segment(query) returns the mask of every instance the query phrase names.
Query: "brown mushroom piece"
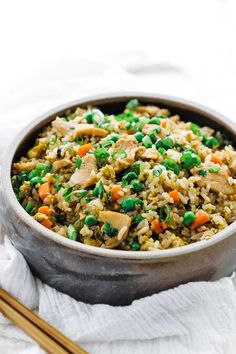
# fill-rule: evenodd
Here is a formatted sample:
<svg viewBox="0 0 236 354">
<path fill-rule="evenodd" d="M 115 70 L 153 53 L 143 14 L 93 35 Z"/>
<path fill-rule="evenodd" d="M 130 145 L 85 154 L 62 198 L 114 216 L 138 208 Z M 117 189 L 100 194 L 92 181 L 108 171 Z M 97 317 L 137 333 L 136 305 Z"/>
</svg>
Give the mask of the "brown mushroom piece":
<svg viewBox="0 0 236 354">
<path fill-rule="evenodd" d="M 74 129 L 74 124 L 58 117 L 52 122 L 52 126 L 57 133 L 59 133 L 59 135 L 64 136 L 68 134 L 68 133 Z"/>
<path fill-rule="evenodd" d="M 86 188 L 96 183 L 96 175 L 98 171 L 96 159 L 94 155 L 90 154 L 86 154 L 82 159 L 82 163 L 79 169 L 77 168 L 70 178 L 69 185 L 71 186 L 78 185 L 78 187 L 82 188 Z"/>
<path fill-rule="evenodd" d="M 91 124 L 82 124 L 84 123 L 76 125 L 75 129 L 73 133 L 73 137 L 74 139 L 79 136 L 85 136 L 83 135 L 94 136 L 105 137 L 109 134 L 108 133 L 106 130 L 99 128 L 98 128 Z"/>
<path fill-rule="evenodd" d="M 119 230 L 116 236 L 109 239 L 105 242 L 105 247 L 108 248 L 115 248 L 125 240 L 128 234 L 129 229 L 131 224 L 131 218 L 127 215 L 122 214 L 122 213 L 110 211 L 101 211 L 99 214 L 99 218 L 103 223 L 108 222 L 113 227 Z"/>
<path fill-rule="evenodd" d="M 68 166 L 72 164 L 72 163 L 69 159 L 63 158 L 65 159 L 58 160 L 53 163 L 53 169 L 56 171 L 60 169 Z"/>
<path fill-rule="evenodd" d="M 138 147 L 138 145 L 137 141 L 133 136 L 129 135 L 123 137 L 116 142 L 112 153 L 113 153 L 120 150 L 126 151 L 125 152 L 127 156 L 121 159 L 117 158 L 114 162 L 114 169 L 117 173 L 118 172 L 129 167 L 129 166 L 133 164 L 135 157 L 138 152 L 138 151 L 143 150 L 143 147 Z"/>
<path fill-rule="evenodd" d="M 141 156 L 141 158 L 148 159 L 154 159 L 152 160 L 158 159 L 160 155 L 156 149 L 157 148 L 148 148 L 148 150 L 147 148 Z"/>
<path fill-rule="evenodd" d="M 199 187 L 204 187 L 208 185 L 209 185 L 211 190 L 215 192 L 221 192 L 224 194 L 228 195 L 232 194 L 236 194 L 236 185 L 234 184 L 230 185 L 228 181 L 228 177 L 229 177 L 228 173 L 225 171 L 220 171 L 222 172 L 214 173 L 209 173 L 207 174 L 198 181 L 196 182 Z"/>
<path fill-rule="evenodd" d="M 148 114 L 152 117 L 156 115 L 160 112 L 161 109 L 160 108 L 155 106 L 150 106 L 150 105 L 148 106 L 139 106 L 135 108 L 135 112 L 142 114 L 148 113 L 146 114 Z"/>
<path fill-rule="evenodd" d="M 158 128 L 159 126 L 155 124 L 145 124 L 142 130 L 142 133 L 148 135 L 154 130 Z"/>
</svg>

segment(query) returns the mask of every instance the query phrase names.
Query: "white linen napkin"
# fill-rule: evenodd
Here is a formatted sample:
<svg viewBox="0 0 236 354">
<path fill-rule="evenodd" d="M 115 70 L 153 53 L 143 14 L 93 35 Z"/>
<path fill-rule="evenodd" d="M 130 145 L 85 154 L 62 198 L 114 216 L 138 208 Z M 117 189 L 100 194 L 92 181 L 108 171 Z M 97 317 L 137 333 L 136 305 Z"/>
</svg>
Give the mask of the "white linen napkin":
<svg viewBox="0 0 236 354">
<path fill-rule="evenodd" d="M 235 277 L 225 278 L 215 282 L 201 282 L 191 283 L 142 299 L 134 301 L 132 305 L 125 307 L 114 307 L 106 305 L 90 305 L 79 302 L 51 288 L 33 276 L 23 257 L 10 243 L 6 236 L 4 242 L 0 247 L 0 286 L 15 296 L 27 306 L 37 311 L 40 315 L 70 338 L 76 341 L 92 353 L 146 353 L 191 354 L 233 354 L 236 343 L 236 289 L 234 285 Z M 21 90 L 17 86 L 0 109 L 0 148 L 7 144 L 9 139 L 26 123 L 31 119 L 58 104 L 86 95 L 90 93 L 120 89 L 121 85 L 127 89 L 149 90 L 149 82 L 151 70 L 154 66 L 153 79 L 157 73 L 158 81 L 152 80 L 152 91 L 161 92 L 178 92 L 180 86 L 186 97 L 196 96 L 201 101 L 201 95 L 196 95 L 196 87 L 191 90 L 192 85 L 191 78 L 179 75 L 180 70 L 175 73 L 170 64 L 170 75 L 166 74 L 168 66 L 161 63 L 159 69 L 150 62 L 147 78 L 145 74 L 148 67 L 148 60 L 145 60 L 145 69 L 136 62 L 131 75 L 130 65 L 126 65 L 127 71 L 120 68 L 109 68 L 103 72 L 102 78 L 86 76 L 90 69 L 84 63 L 83 78 L 75 76 L 72 71 L 68 73 L 57 67 L 57 73 L 64 73 L 64 77 L 57 80 L 50 79 L 48 73 L 53 71 L 53 67 L 45 71 L 38 71 L 37 80 L 32 80 L 28 90 Z M 38 354 L 44 352 L 31 339 L 2 316 L 0 316 L 0 353 Z M 64 63 L 66 68 L 74 66 L 69 63 Z M 92 63 L 94 73 L 96 69 L 96 63 Z M 102 66 L 98 65 L 96 70 L 100 72 Z M 206 102 L 204 91 L 202 102 Z M 135 72 L 142 76 L 137 78 Z"/>
<path fill-rule="evenodd" d="M 0 286 L 8 291 L 29 307 L 37 310 L 38 314 L 73 340 L 79 343 L 91 353 L 144 353 L 179 353 L 183 354 L 196 353 L 214 354 L 233 353 L 234 342 L 236 330 L 236 291 L 231 278 L 224 278 L 215 282 L 199 282 L 191 283 L 142 299 L 133 302 L 131 306 L 119 307 L 114 307 L 107 305 L 91 305 L 76 301 L 70 297 L 55 290 L 33 277 L 23 257 L 10 243 L 6 237 L 4 245 L 0 247 Z M 0 353 L 44 353 L 39 347 L 19 329 L 10 324 L 8 320 L 0 316 L 0 335 L 2 339 L 0 346 Z"/>
</svg>

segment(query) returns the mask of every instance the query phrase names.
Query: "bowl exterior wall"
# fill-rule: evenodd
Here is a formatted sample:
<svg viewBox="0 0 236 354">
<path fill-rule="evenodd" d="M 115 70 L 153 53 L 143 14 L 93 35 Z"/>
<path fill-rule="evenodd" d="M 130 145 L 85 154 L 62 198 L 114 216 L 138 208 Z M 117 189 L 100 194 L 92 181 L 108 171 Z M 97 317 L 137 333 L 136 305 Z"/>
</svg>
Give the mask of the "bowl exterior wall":
<svg viewBox="0 0 236 354">
<path fill-rule="evenodd" d="M 2 211 L 3 225 L 13 244 L 24 256 L 36 276 L 54 288 L 73 297 L 78 300 L 89 303 L 103 303 L 113 305 L 128 305 L 134 300 L 192 281 L 206 281 L 219 279 L 220 277 L 230 275 L 236 267 L 236 233 L 213 246 L 195 252 L 159 260 L 143 260 L 111 258 L 92 255 L 65 247 L 50 240 L 40 233 L 30 228 L 18 217 L 16 213 L 5 205 Z M 2 194 L 1 199 L 5 200 Z"/>
</svg>

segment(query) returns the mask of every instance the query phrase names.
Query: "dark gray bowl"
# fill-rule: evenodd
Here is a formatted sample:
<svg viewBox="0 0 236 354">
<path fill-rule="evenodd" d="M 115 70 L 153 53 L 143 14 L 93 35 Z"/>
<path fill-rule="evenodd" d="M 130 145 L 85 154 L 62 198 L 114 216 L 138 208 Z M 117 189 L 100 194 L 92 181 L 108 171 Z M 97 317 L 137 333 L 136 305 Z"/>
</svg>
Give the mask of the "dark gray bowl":
<svg viewBox="0 0 236 354">
<path fill-rule="evenodd" d="M 126 102 L 131 98 L 136 97 L 143 103 L 151 103 L 170 108 L 173 113 L 179 113 L 184 120 L 189 120 L 216 128 L 226 133 L 235 141 L 236 133 L 235 124 L 220 114 L 200 105 L 176 98 L 152 94 L 128 93 L 130 94 L 112 94 L 92 97 L 75 101 L 55 109 L 41 116 L 28 125 L 15 139 L 4 155 L 2 166 L 2 215 L 4 227 L 14 245 L 25 257 L 35 275 L 51 286 L 79 300 L 90 303 L 104 303 L 114 305 L 121 305 L 130 304 L 133 300 L 165 290 L 190 281 L 215 280 L 230 274 L 236 267 L 236 221 L 232 224 L 209 240 L 174 249 L 150 252 L 139 252 L 102 249 L 72 241 L 58 235 L 42 226 L 29 216 L 17 201 L 12 188 L 10 179 L 12 162 L 24 153 L 32 143 L 37 133 L 59 113 L 79 105 L 84 106 L 91 104 L 99 107 L 108 113 L 118 113 L 123 109 Z"/>
</svg>

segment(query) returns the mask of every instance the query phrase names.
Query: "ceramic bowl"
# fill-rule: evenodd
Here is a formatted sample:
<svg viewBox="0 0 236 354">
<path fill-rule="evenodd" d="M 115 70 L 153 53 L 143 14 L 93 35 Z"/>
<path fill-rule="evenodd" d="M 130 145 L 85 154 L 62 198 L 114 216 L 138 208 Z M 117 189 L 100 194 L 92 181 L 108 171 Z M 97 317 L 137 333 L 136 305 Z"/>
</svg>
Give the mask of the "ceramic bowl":
<svg viewBox="0 0 236 354">
<path fill-rule="evenodd" d="M 153 94 L 127 93 L 95 96 L 75 101 L 54 109 L 31 122 L 14 140 L 4 155 L 2 165 L 2 190 L 1 194 L 2 204 L 2 216 L 3 225 L 13 244 L 25 257 L 33 273 L 43 281 L 62 292 L 67 294 L 78 300 L 89 303 L 104 303 L 114 305 L 126 305 L 137 299 L 192 281 L 206 281 L 219 279 L 220 277 L 230 275 L 236 267 L 236 226 L 235 222 L 210 239 L 175 249 L 143 252 L 104 249 L 86 245 L 60 236 L 42 226 L 26 213 L 17 200 L 14 194 L 11 183 L 11 168 L 12 162 L 18 159 L 30 147 L 39 131 L 54 119 L 57 114 L 61 114 L 69 108 L 80 106 L 94 105 L 109 113 L 117 113 L 122 111 L 129 98 L 137 97 L 141 103 L 155 104 L 161 107 L 168 107 L 173 114 L 180 114 L 183 120 L 190 120 L 203 125 L 207 125 L 227 133 L 235 143 L 236 134 L 235 125 L 219 113 L 200 105 L 177 98 Z"/>
</svg>

